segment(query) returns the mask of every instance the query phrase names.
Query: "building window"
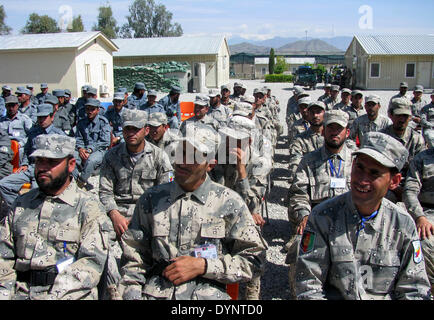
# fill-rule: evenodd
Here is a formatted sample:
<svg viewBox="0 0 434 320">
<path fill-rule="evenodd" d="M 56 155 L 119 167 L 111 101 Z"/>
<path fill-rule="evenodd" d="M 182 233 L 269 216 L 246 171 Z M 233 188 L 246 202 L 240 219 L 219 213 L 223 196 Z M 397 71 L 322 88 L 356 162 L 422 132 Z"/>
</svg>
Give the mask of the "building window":
<svg viewBox="0 0 434 320">
<path fill-rule="evenodd" d="M 90 64 L 85 64 L 85 82 L 88 84 L 92 83 L 91 82 L 91 73 Z"/>
<path fill-rule="evenodd" d="M 379 78 L 380 76 L 380 63 L 371 63 L 370 73 L 370 77 L 373 78 Z"/>
<path fill-rule="evenodd" d="M 408 78 L 414 78 L 415 76 L 415 68 L 416 64 L 414 63 L 407 63 L 406 66 L 406 72 L 405 77 Z"/>
<path fill-rule="evenodd" d="M 104 63 L 102 65 L 102 72 L 103 80 L 106 84 L 107 80 L 107 65 L 108 64 Z"/>
<path fill-rule="evenodd" d="M 262 69 L 262 75 L 265 75 L 266 73 L 266 69 L 264 66 Z"/>
</svg>

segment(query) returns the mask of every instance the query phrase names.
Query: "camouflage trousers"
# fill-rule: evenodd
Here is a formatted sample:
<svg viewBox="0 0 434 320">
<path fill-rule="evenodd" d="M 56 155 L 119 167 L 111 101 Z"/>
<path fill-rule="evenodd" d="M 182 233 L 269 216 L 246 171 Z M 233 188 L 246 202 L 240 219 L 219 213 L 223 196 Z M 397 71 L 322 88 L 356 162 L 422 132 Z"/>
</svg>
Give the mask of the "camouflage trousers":
<svg viewBox="0 0 434 320">
<path fill-rule="evenodd" d="M 260 300 L 260 295 L 261 279 L 261 275 L 259 275 L 252 277 L 252 278 L 247 284 L 245 290 L 245 295 L 244 299 L 247 300 Z"/>
</svg>

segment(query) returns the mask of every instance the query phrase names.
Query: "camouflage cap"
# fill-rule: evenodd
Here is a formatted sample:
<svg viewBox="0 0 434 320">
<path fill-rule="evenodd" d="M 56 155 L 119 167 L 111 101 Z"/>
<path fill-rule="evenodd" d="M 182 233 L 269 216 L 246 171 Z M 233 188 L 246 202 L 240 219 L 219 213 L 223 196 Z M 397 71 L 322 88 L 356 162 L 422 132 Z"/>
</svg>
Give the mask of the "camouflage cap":
<svg viewBox="0 0 434 320">
<path fill-rule="evenodd" d="M 145 111 L 134 109 L 136 110 L 125 109 L 122 114 L 122 121 L 123 119 L 122 127 L 124 128 L 128 126 L 132 126 L 137 128 L 141 128 L 145 127 L 146 124 L 148 119 L 148 113 Z"/>
<path fill-rule="evenodd" d="M 363 92 L 359 90 L 353 90 L 351 93 L 352 96 L 358 95 L 358 94 L 362 96 L 363 98 Z"/>
<path fill-rule="evenodd" d="M 7 85 L 3 85 L 2 88 L 2 90 L 7 91 L 12 91 L 12 88 L 11 87 Z"/>
<path fill-rule="evenodd" d="M 87 93 L 94 94 L 92 95 L 97 95 L 97 88 L 96 88 L 89 86 L 87 89 Z"/>
<path fill-rule="evenodd" d="M 221 96 L 221 94 L 219 90 L 217 89 L 210 89 L 208 95 L 211 98 L 218 96 Z"/>
<path fill-rule="evenodd" d="M 351 90 L 347 88 L 343 88 L 341 91 L 341 93 L 346 93 L 350 94 L 353 92 Z"/>
<path fill-rule="evenodd" d="M 416 85 L 413 91 L 416 92 L 422 92 L 423 94 L 424 88 L 422 85 Z"/>
<path fill-rule="evenodd" d="M 39 157 L 61 159 L 74 154 L 76 142 L 75 138 L 64 135 L 54 134 L 43 134 L 36 137 L 34 142 L 36 150 L 29 156 L 34 157 Z"/>
<path fill-rule="evenodd" d="M 408 88 L 408 83 L 406 82 L 401 82 L 400 85 L 400 87 L 404 87 Z"/>
<path fill-rule="evenodd" d="M 346 128 L 348 124 L 349 118 L 349 117 L 348 113 L 341 110 L 330 110 L 326 112 L 324 116 L 324 126 L 326 126 L 332 123 L 336 123 L 340 125 L 341 127 Z"/>
<path fill-rule="evenodd" d="M 115 92 L 113 96 L 113 100 L 116 100 L 123 101 L 125 97 L 124 93 L 120 92 Z"/>
<path fill-rule="evenodd" d="M 36 115 L 37 117 L 42 116 L 47 116 L 53 113 L 53 105 L 45 103 L 41 104 L 40 103 L 37 107 L 37 111 Z"/>
<path fill-rule="evenodd" d="M 384 166 L 390 168 L 397 168 L 400 172 L 407 161 L 408 157 L 408 153 L 407 149 L 403 146 L 401 142 L 390 136 L 386 134 L 379 132 L 369 132 L 364 136 L 362 143 L 361 148 L 353 153 L 353 155 L 364 154 L 372 158 Z"/>
<path fill-rule="evenodd" d="M 46 96 L 45 103 L 50 103 L 54 105 L 59 103 L 59 101 L 58 97 L 53 95 L 49 95 L 47 98 Z"/>
<path fill-rule="evenodd" d="M 89 85 L 84 85 L 81 87 L 81 91 L 86 91 L 86 93 L 89 87 Z"/>
<path fill-rule="evenodd" d="M 304 97 L 300 99 L 298 99 L 297 104 L 298 102 L 298 106 L 303 105 L 309 105 L 312 101 L 311 97 L 309 96 L 305 96 L 307 97 Z"/>
<path fill-rule="evenodd" d="M 428 146 L 428 148 L 434 148 L 434 129 L 424 129 L 423 132 L 423 136 Z"/>
<path fill-rule="evenodd" d="M 314 106 L 320 107 L 321 108 L 325 110 L 326 110 L 326 104 L 325 106 L 324 102 L 320 101 L 315 101 L 311 102 L 308 106 L 308 110 L 309 109 Z"/>
<path fill-rule="evenodd" d="M 238 115 L 246 117 L 251 116 L 249 115 L 253 113 L 253 107 L 250 103 L 242 102 L 237 102 L 234 107 L 233 116 Z"/>
<path fill-rule="evenodd" d="M 376 103 L 376 104 L 380 103 L 381 100 L 379 96 L 377 95 L 370 95 L 365 98 L 365 103 L 372 102 Z"/>
<path fill-rule="evenodd" d="M 41 89 L 45 89 L 48 88 L 48 84 L 46 83 L 41 83 L 40 86 Z"/>
<path fill-rule="evenodd" d="M 100 101 L 97 99 L 92 98 L 88 98 L 85 103 L 85 106 L 89 106 L 98 107 L 98 109 L 101 105 Z"/>
<path fill-rule="evenodd" d="M 391 100 L 390 108 L 390 112 L 394 115 L 412 115 L 411 105 L 408 99 L 402 98 L 395 98 Z"/>
<path fill-rule="evenodd" d="M 300 94 L 299 93 L 297 97 L 299 98 L 297 99 L 308 97 L 310 97 L 310 94 L 304 91 L 302 92 Z"/>
<path fill-rule="evenodd" d="M 27 83 L 26 88 L 30 90 L 34 89 L 34 86 L 32 84 L 28 84 Z"/>
<path fill-rule="evenodd" d="M 221 87 L 221 91 L 225 89 L 229 90 L 230 91 L 231 90 L 229 86 L 227 85 L 222 85 Z"/>
<path fill-rule="evenodd" d="M 242 87 L 243 85 L 243 84 L 239 82 L 235 82 L 233 86 L 234 88 L 237 87 Z"/>
<path fill-rule="evenodd" d="M 254 121 L 248 118 L 243 116 L 236 115 L 232 116 L 228 122 L 227 127 L 220 128 L 219 132 L 225 135 L 238 140 L 242 140 L 250 137 L 254 129 L 257 129 Z"/>
<path fill-rule="evenodd" d="M 266 89 L 263 87 L 259 88 L 256 88 L 254 92 L 254 94 L 260 93 L 264 95 L 267 95 L 267 91 L 268 93 L 267 89 Z"/>
<path fill-rule="evenodd" d="M 135 83 L 134 88 L 136 90 L 146 90 L 146 88 L 144 84 L 145 83 L 140 82 L 136 82 L 138 83 Z"/>
<path fill-rule="evenodd" d="M 70 90 L 68 89 L 64 89 L 65 97 L 68 96 L 69 98 L 72 94 Z"/>
<path fill-rule="evenodd" d="M 149 89 L 147 95 L 149 96 L 153 96 L 157 97 L 157 95 L 158 95 L 156 90 L 154 90 L 150 89 L 150 91 Z"/>
<path fill-rule="evenodd" d="M 9 96 L 5 98 L 5 104 L 18 104 L 19 102 L 17 96 L 13 95 L 9 95 Z"/>
<path fill-rule="evenodd" d="M 340 91 L 340 89 L 339 85 L 332 85 L 331 87 L 331 91 Z"/>
<path fill-rule="evenodd" d="M 168 119 L 166 114 L 162 112 L 153 112 L 149 114 L 149 118 L 148 119 L 147 124 L 151 126 L 157 127 L 161 125 L 165 125 L 168 123 Z"/>
<path fill-rule="evenodd" d="M 251 104 L 255 103 L 255 97 L 252 95 L 246 95 L 241 97 L 240 96 L 240 101 L 242 102 L 246 102 Z"/>
<path fill-rule="evenodd" d="M 298 86 L 294 86 L 293 89 L 293 91 L 295 95 L 299 95 L 299 94 L 304 92 L 304 89 L 302 87 Z"/>
<path fill-rule="evenodd" d="M 198 122 L 194 123 L 190 123 L 186 125 L 186 129 L 182 137 L 175 139 L 180 142 L 185 141 L 191 145 L 197 150 L 208 155 L 215 154 L 220 144 L 221 140 L 220 136 L 211 126 Z"/>
<path fill-rule="evenodd" d="M 246 84 L 242 83 L 241 86 L 241 88 L 246 89 L 247 89 L 247 88 Z"/>
<path fill-rule="evenodd" d="M 65 95 L 65 91 L 61 89 L 56 89 L 52 91 L 52 95 L 56 96 L 57 97 L 64 97 Z"/>
<path fill-rule="evenodd" d="M 209 104 L 209 97 L 203 94 L 200 94 L 195 97 L 195 99 L 194 104 L 204 106 L 208 106 Z"/>
</svg>

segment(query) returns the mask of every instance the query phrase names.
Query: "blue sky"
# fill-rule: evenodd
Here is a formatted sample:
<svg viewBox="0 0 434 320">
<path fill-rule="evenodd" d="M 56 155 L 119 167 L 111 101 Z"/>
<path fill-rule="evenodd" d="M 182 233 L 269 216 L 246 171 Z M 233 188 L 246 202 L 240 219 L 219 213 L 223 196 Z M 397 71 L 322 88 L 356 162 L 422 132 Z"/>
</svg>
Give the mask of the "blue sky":
<svg viewBox="0 0 434 320">
<path fill-rule="evenodd" d="M 309 37 L 351 36 L 357 34 L 434 34 L 434 24 L 431 16 L 434 11 L 434 1 L 430 0 L 397 1 L 387 0 L 378 1 L 332 0 L 313 0 L 309 2 L 300 0 L 276 0 L 270 1 L 258 0 L 154 0 L 158 3 L 164 4 L 173 14 L 173 21 L 180 23 L 186 35 L 225 34 L 228 38 L 237 37 L 254 40 L 265 40 L 276 36 L 285 37 L 304 37 L 307 31 Z M 125 24 L 128 13 L 128 8 L 133 0 L 13 0 L 0 0 L 0 4 L 4 5 L 7 16 L 6 24 L 13 28 L 13 34 L 18 33 L 24 26 L 30 14 L 35 12 L 41 15 L 46 14 L 58 20 L 67 14 L 58 12 L 62 6 L 69 6 L 74 16 L 81 14 L 85 28 L 88 32 L 97 19 L 98 7 L 109 3 L 114 11 L 114 16 L 119 25 Z M 368 6 L 368 11 L 358 12 L 362 6 Z M 372 11 L 372 20 L 366 19 Z"/>
</svg>

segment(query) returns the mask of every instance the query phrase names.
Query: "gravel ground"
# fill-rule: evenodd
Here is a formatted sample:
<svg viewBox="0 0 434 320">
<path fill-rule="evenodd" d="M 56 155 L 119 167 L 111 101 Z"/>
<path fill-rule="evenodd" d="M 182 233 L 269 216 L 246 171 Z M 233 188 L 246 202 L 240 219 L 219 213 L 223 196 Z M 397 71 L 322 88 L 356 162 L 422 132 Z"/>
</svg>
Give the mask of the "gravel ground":
<svg viewBox="0 0 434 320">
<path fill-rule="evenodd" d="M 283 245 L 289 240 L 289 225 L 284 198 L 288 191 L 287 175 L 288 151 L 288 145 L 286 142 L 287 132 L 287 128 L 285 120 L 287 100 L 292 96 L 293 84 L 273 83 L 269 83 L 265 84 L 263 80 L 241 80 L 231 79 L 229 84 L 232 88 L 235 81 L 241 81 L 247 85 L 247 94 L 251 94 L 255 88 L 267 85 L 280 102 L 281 109 L 280 114 L 281 123 L 284 127 L 284 132 L 279 138 L 276 148 L 275 157 L 275 166 L 271 176 L 274 183 L 274 185 L 268 197 L 268 210 L 269 222 L 263 227 L 263 235 L 269 246 L 267 253 L 267 260 L 265 270 L 261 283 L 261 300 L 285 300 L 289 299 L 288 275 L 288 268 L 285 262 L 286 254 L 282 252 Z M 378 94 L 381 98 L 382 103 L 381 113 L 386 114 L 388 104 L 390 97 L 396 94 L 398 90 L 394 91 L 377 91 L 365 91 L 363 95 L 372 94 Z M 312 98 L 316 100 L 319 96 L 323 94 L 323 86 L 319 84 L 317 90 L 307 90 L 310 94 Z M 191 93 L 181 94 L 181 101 L 193 101 L 196 94 Z M 98 182 L 98 177 L 96 176 L 91 178 L 92 185 L 97 186 Z M 240 298 L 243 298 L 243 285 L 240 288 Z M 162 98 L 164 94 L 159 94 L 158 99 Z M 97 187 L 92 192 L 97 193 Z"/>
</svg>

